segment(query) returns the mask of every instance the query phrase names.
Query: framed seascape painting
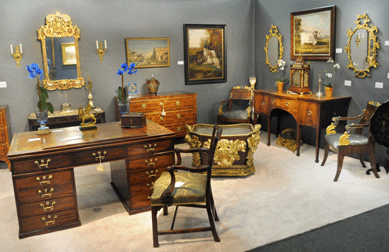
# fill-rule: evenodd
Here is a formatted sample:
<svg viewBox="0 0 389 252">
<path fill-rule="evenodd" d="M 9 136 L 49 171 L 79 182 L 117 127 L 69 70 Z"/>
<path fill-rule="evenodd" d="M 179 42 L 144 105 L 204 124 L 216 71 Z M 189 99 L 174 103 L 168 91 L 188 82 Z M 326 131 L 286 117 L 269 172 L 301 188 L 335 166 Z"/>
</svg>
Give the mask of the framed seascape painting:
<svg viewBox="0 0 389 252">
<path fill-rule="evenodd" d="M 335 14 L 335 5 L 324 7 L 315 9 L 291 13 L 290 19 L 291 21 L 291 59 L 295 60 L 301 56 L 304 60 L 327 60 L 331 58 L 334 59 L 335 51 Z"/>
<path fill-rule="evenodd" d="M 185 76 L 185 85 L 213 83 L 221 83 L 227 81 L 226 52 L 225 25 L 186 24 L 185 24 L 184 25 L 184 54 Z"/>
<path fill-rule="evenodd" d="M 136 64 L 136 68 L 166 67 L 170 67 L 170 43 L 169 38 L 126 38 L 126 53 L 127 63 L 129 66 L 132 62 Z"/>
</svg>

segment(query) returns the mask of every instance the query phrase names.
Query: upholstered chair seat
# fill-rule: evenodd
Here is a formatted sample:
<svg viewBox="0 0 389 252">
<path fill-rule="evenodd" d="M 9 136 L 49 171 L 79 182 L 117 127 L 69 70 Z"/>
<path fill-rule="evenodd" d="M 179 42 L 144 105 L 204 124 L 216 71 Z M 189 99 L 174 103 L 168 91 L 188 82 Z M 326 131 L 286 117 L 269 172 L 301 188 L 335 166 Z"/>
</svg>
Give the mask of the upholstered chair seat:
<svg viewBox="0 0 389 252">
<path fill-rule="evenodd" d="M 242 87 L 238 86 L 232 88 L 229 99 L 222 101 L 219 109 L 218 122 L 219 124 L 224 123 L 252 123 L 251 115 L 253 110 L 253 88 L 249 87 Z"/>
<path fill-rule="evenodd" d="M 175 176 L 175 187 L 171 194 L 171 205 L 184 204 L 192 204 L 205 203 L 206 195 L 206 190 L 207 176 L 204 174 L 184 172 L 174 172 Z M 150 199 L 151 203 L 151 206 L 163 206 L 162 198 L 162 194 L 166 189 L 169 185 L 171 181 L 171 175 L 167 172 L 163 172 L 154 184 L 153 193 Z"/>
<path fill-rule="evenodd" d="M 248 120 L 248 114 L 246 110 L 237 110 L 233 111 L 227 111 L 220 115 L 221 118 L 229 120 Z"/>
<path fill-rule="evenodd" d="M 364 145 L 368 143 L 369 139 L 368 137 L 361 135 L 355 134 L 351 134 L 348 139 L 350 142 L 349 146 L 350 145 Z M 327 143 L 331 146 L 336 149 L 338 149 L 339 145 L 340 145 L 339 142 L 340 137 L 344 134 L 338 133 L 335 134 L 325 135 L 325 139 Z"/>
</svg>

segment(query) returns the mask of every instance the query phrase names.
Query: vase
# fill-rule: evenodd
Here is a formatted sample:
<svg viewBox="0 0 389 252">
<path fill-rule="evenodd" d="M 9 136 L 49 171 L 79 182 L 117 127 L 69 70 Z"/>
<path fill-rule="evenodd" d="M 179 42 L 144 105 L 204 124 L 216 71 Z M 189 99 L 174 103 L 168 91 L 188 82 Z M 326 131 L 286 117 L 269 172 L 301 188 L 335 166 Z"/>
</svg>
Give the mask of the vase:
<svg viewBox="0 0 389 252">
<path fill-rule="evenodd" d="M 121 115 L 124 114 L 128 114 L 129 112 L 129 102 L 127 101 L 120 101 L 118 102 L 119 110 Z"/>
<path fill-rule="evenodd" d="M 37 131 L 37 134 L 41 135 L 43 134 L 47 134 L 51 132 L 49 128 L 49 127 L 46 126 L 46 124 L 48 121 L 48 111 L 47 109 L 42 111 L 43 110 L 37 109 L 35 111 L 37 122 L 40 126 Z"/>
<path fill-rule="evenodd" d="M 332 98 L 333 94 L 333 87 L 325 87 L 326 98 Z"/>
<path fill-rule="evenodd" d="M 278 93 L 282 93 L 283 91 L 284 82 L 279 82 L 278 80 L 277 85 L 277 87 Z"/>
<path fill-rule="evenodd" d="M 154 78 L 152 74 L 152 78 L 148 80 L 147 79 L 146 86 L 148 90 L 151 95 L 156 95 L 159 87 L 159 81 Z"/>
</svg>

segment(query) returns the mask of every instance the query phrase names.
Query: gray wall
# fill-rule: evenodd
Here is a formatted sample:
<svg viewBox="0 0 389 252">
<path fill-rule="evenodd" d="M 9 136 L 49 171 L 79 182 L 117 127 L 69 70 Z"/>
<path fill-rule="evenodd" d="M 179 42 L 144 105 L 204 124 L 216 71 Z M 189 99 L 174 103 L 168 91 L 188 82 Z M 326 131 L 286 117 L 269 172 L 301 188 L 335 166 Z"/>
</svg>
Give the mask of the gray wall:
<svg viewBox="0 0 389 252">
<path fill-rule="evenodd" d="M 78 26 L 81 32 L 81 38 L 79 42 L 82 75 L 86 80 L 88 75 L 94 83 L 92 91 L 94 104 L 103 108 L 106 112 L 107 122 L 114 120 L 114 108 L 113 99 L 116 89 L 121 83 L 121 77 L 116 75 L 120 65 L 126 61 L 125 50 L 125 38 L 150 37 L 170 37 L 171 67 L 140 69 L 136 75 L 125 75 L 125 82 L 135 82 L 142 86 L 142 92 L 146 93 L 143 83 L 153 75 L 161 84 L 158 92 L 184 91 L 197 93 L 198 101 L 198 123 L 216 123 L 219 103 L 227 97 L 232 87 L 238 85 L 248 85 L 248 78 L 253 75 L 254 67 L 253 43 L 254 9 L 252 0 L 243 1 L 231 0 L 147 0 L 137 1 L 113 0 L 109 1 L 75 0 L 54 1 L 50 0 L 29 1 L 25 0 L 0 0 L 0 81 L 7 81 L 7 88 L 0 90 L 0 104 L 9 104 L 13 133 L 28 131 L 28 114 L 34 111 L 37 101 L 36 81 L 28 78 L 26 65 L 34 62 L 43 67 L 41 44 L 37 39 L 37 31 L 45 22 L 45 17 L 58 11 L 70 16 L 74 25 Z M 187 24 L 226 24 L 227 62 L 227 82 L 219 84 L 185 85 L 184 67 L 176 62 L 184 60 L 183 37 L 183 26 Z M 86 107 L 88 90 L 83 89 L 49 91 L 49 99 L 58 111 L 62 103 L 69 102 L 73 108 Z M 15 61 L 10 53 L 10 43 L 14 45 L 23 44 L 23 55 L 20 68 L 16 67 Z M 107 40 L 108 49 L 101 64 L 96 51 L 96 40 L 102 41 Z"/>
<path fill-rule="evenodd" d="M 283 58 L 287 63 L 286 73 L 289 79 L 289 67 L 291 62 L 290 55 L 290 13 L 300 11 L 332 5 L 336 5 L 336 25 L 335 48 L 342 48 L 343 54 L 335 54 L 335 62 L 340 63 L 341 69 L 336 73 L 334 89 L 334 95 L 345 96 L 351 96 L 352 98 L 349 109 L 349 116 L 356 116 L 365 108 L 368 101 L 377 101 L 381 103 L 389 99 L 389 81 L 387 77 L 389 70 L 389 47 L 384 45 L 384 41 L 389 39 L 389 31 L 388 20 L 389 6 L 387 1 L 375 0 L 368 1 L 356 0 L 318 0 L 314 1 L 282 0 L 274 0 L 270 1 L 262 0 L 256 0 L 255 45 L 256 43 L 255 60 L 255 74 L 258 78 L 256 89 L 267 89 L 274 88 L 274 80 L 278 73 L 271 73 L 268 66 L 265 63 L 265 53 L 264 48 L 266 40 L 265 34 L 269 34 L 271 25 L 276 25 L 283 36 L 284 53 Z M 348 62 L 347 53 L 345 53 L 345 46 L 348 40 L 347 33 L 347 29 L 354 28 L 357 15 L 362 15 L 363 13 L 367 14 L 371 20 L 370 24 L 378 27 L 377 37 L 381 47 L 378 51 L 377 61 L 380 66 L 371 69 L 371 77 L 361 78 L 355 77 L 351 69 L 346 68 Z M 311 61 L 311 72 L 310 87 L 312 92 L 316 93 L 318 90 L 318 74 L 325 75 L 326 61 Z M 302 138 L 304 142 L 315 145 L 315 134 L 313 128 L 303 127 Z M 282 128 L 292 127 L 296 125 L 294 120 L 291 116 L 283 119 Z M 377 153 L 381 162 L 385 154 L 385 149 L 381 146 L 377 146 Z M 375 82 L 384 82 L 384 89 L 375 89 Z M 343 85 L 345 80 L 352 80 L 352 87 Z M 266 120 L 261 119 L 262 129 L 266 128 Z M 275 126 L 276 120 L 272 120 L 272 132 L 275 132 Z M 324 147 L 324 129 L 321 138 L 321 146 Z"/>
</svg>

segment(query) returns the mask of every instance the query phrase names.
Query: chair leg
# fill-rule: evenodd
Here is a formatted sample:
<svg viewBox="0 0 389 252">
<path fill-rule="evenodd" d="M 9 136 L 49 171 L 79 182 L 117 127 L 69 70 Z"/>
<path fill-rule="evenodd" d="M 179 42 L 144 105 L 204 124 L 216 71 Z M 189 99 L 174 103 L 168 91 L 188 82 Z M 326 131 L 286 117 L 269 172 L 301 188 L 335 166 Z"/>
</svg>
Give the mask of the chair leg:
<svg viewBox="0 0 389 252">
<path fill-rule="evenodd" d="M 174 228 L 175 221 L 178 209 L 178 206 L 176 206 L 175 212 L 173 218 L 171 228 L 172 231 Z"/>
<path fill-rule="evenodd" d="M 334 181 L 335 183 L 338 179 L 340 175 L 342 168 L 344 157 L 344 155 L 340 153 L 338 153 L 338 159 L 337 170 L 336 175 L 334 179 Z"/>
<path fill-rule="evenodd" d="M 375 155 L 375 151 L 374 149 L 369 151 L 370 157 L 370 161 L 373 172 L 376 178 L 380 178 L 377 171 L 376 166 Z"/>
<path fill-rule="evenodd" d="M 167 205 L 164 205 L 163 208 L 163 215 L 166 215 L 164 216 L 168 215 L 168 209 Z"/>
<path fill-rule="evenodd" d="M 159 247 L 158 236 L 157 218 L 158 207 L 153 207 L 152 205 L 151 209 L 152 219 L 153 239 L 153 243 L 154 247 Z"/>
<path fill-rule="evenodd" d="M 214 201 L 212 192 L 211 194 L 211 198 L 210 196 L 211 200 L 211 207 L 213 214 L 213 215 L 215 219 L 215 221 L 219 221 L 219 217 L 218 217 Z"/>
<path fill-rule="evenodd" d="M 209 220 L 212 231 L 212 232 L 215 242 L 220 242 L 220 239 L 218 235 L 216 230 L 215 225 L 212 214 L 211 205 L 209 204 L 208 203 L 206 207 L 207 211 Z"/>
<path fill-rule="evenodd" d="M 325 166 L 324 165 L 328 157 L 329 151 L 329 146 L 326 142 L 325 149 L 323 160 L 321 164 L 321 166 Z"/>
<path fill-rule="evenodd" d="M 359 154 L 359 159 L 361 164 L 363 168 L 366 168 L 366 166 L 363 159 L 363 155 L 361 154 Z"/>
</svg>

